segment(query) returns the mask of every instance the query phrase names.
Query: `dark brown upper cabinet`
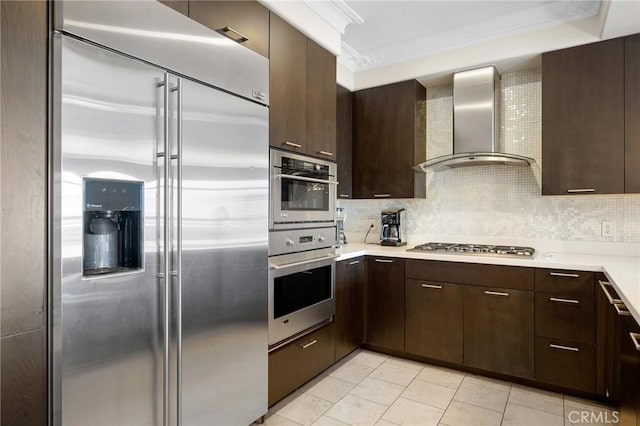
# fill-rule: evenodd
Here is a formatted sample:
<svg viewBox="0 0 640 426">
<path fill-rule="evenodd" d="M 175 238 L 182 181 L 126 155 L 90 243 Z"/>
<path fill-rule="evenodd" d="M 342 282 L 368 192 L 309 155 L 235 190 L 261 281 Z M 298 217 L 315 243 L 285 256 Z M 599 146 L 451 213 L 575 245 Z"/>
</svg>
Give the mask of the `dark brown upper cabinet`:
<svg viewBox="0 0 640 426">
<path fill-rule="evenodd" d="M 190 4 L 189 0 L 157 0 L 161 3 L 173 9 L 186 16 L 189 16 L 189 4 Z"/>
<path fill-rule="evenodd" d="M 312 41 L 276 15 L 271 12 L 270 47 L 270 119 L 269 124 L 270 146 L 285 149 L 335 161 L 336 119 L 336 60 L 334 56 Z"/>
<path fill-rule="evenodd" d="M 189 17 L 252 50 L 265 57 L 269 58 L 269 10 L 255 1 L 215 1 L 200 0 L 189 2 Z"/>
<path fill-rule="evenodd" d="M 625 38 L 625 193 L 640 193 L 640 34 Z"/>
<path fill-rule="evenodd" d="M 344 199 L 352 199 L 352 115 L 353 93 L 344 87 L 337 85 L 337 107 L 336 130 L 336 144 L 337 178 L 338 182 L 337 197 Z"/>
<path fill-rule="evenodd" d="M 625 193 L 624 68 L 624 39 L 616 39 L 542 54 L 542 195 Z"/>
<path fill-rule="evenodd" d="M 336 109 L 337 105 L 336 92 L 336 57 L 311 40 L 307 38 L 307 154 L 335 161 L 336 155 Z"/>
<path fill-rule="evenodd" d="M 307 74 L 306 46 L 307 40 L 305 36 L 276 15 L 271 12 L 270 17 L 270 77 L 269 81 L 270 97 L 269 140 L 271 146 L 306 152 L 306 120 L 307 92 L 306 88 Z"/>
<path fill-rule="evenodd" d="M 354 93 L 353 116 L 353 198 L 426 198 L 426 179 L 424 174 L 414 171 L 412 167 L 426 159 L 426 90 L 416 79 L 358 91 Z"/>
</svg>

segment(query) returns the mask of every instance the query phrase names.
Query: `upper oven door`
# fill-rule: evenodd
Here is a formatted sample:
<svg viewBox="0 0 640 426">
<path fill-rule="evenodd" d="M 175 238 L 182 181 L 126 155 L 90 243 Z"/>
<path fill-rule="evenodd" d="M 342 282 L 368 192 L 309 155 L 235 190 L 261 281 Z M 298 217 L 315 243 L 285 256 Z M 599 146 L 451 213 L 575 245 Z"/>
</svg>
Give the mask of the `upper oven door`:
<svg viewBox="0 0 640 426">
<path fill-rule="evenodd" d="M 270 224 L 272 229 L 307 223 L 316 226 L 329 223 L 334 223 L 335 219 L 336 179 L 335 181 L 336 167 L 335 163 L 300 155 L 272 149 L 270 158 L 271 170 Z"/>
</svg>

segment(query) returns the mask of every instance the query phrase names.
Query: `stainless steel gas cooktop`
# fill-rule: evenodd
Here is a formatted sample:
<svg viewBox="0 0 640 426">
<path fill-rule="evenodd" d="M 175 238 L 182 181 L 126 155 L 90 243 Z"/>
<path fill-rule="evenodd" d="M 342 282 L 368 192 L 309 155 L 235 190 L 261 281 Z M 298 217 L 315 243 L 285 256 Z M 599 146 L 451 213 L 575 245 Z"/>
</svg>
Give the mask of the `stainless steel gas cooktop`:
<svg viewBox="0 0 640 426">
<path fill-rule="evenodd" d="M 533 258 L 536 249 L 529 247 L 498 245 L 462 244 L 456 243 L 451 243 L 429 242 L 407 250 L 411 252 L 428 252 L 454 254 L 471 254 L 495 256 L 505 256 Z"/>
</svg>

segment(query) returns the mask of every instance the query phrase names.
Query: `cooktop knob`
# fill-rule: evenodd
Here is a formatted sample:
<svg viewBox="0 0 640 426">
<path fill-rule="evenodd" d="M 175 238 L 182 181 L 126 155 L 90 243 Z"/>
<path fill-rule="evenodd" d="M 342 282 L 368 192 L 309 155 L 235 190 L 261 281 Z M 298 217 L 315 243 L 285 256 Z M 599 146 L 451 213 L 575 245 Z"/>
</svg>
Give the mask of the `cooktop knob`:
<svg viewBox="0 0 640 426">
<path fill-rule="evenodd" d="M 320 234 L 317 238 L 317 241 L 321 243 L 325 241 L 325 237 L 321 235 Z"/>
<path fill-rule="evenodd" d="M 290 239 L 288 239 L 285 241 L 285 245 L 288 247 L 290 247 L 294 245 L 294 241 Z"/>
</svg>

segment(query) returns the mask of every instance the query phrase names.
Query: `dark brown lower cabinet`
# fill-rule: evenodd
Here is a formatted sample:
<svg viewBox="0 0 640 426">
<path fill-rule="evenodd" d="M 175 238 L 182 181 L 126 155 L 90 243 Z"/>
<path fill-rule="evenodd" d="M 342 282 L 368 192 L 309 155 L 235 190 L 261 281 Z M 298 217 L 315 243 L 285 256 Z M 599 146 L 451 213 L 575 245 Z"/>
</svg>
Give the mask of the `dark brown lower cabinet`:
<svg viewBox="0 0 640 426">
<path fill-rule="evenodd" d="M 364 257 L 336 262 L 335 299 L 335 360 L 340 359 L 360 346 L 363 340 L 364 300 L 365 272 L 365 264 Z"/>
<path fill-rule="evenodd" d="M 463 304 L 464 286 L 455 284 L 435 282 L 411 279 L 407 279 L 405 286 L 405 351 L 408 353 L 459 364 L 463 363 Z"/>
<path fill-rule="evenodd" d="M 533 378 L 534 374 L 534 292 L 528 291 L 483 287 L 465 286 L 464 293 L 464 364 L 468 366 L 524 378 Z"/>
<path fill-rule="evenodd" d="M 371 345 L 395 351 L 404 351 L 405 339 L 404 321 L 405 317 L 404 276 L 404 259 L 381 257 L 367 257 L 367 267 L 366 314 L 367 319 L 366 326 L 366 342 Z"/>
<path fill-rule="evenodd" d="M 541 337 L 536 337 L 535 348 L 535 364 L 536 380 L 546 383 L 586 392 L 595 393 L 595 346 L 590 344 L 577 343 Z"/>
<path fill-rule="evenodd" d="M 269 354 L 268 367 L 268 406 L 272 405 L 330 366 L 334 361 L 334 325 L 333 323 L 302 337 Z"/>
<path fill-rule="evenodd" d="M 625 426 L 635 426 L 640 425 L 640 352 L 635 345 L 640 343 L 640 327 L 631 316 L 622 317 L 621 323 L 620 344 L 621 393 L 620 396 L 620 425 Z M 635 340 L 631 337 L 633 333 Z"/>
<path fill-rule="evenodd" d="M 605 396 L 614 405 L 618 405 L 620 396 L 620 345 L 621 323 L 622 316 L 629 316 L 630 314 L 623 305 L 614 306 L 615 302 L 620 300 L 618 295 L 609 283 L 599 284 L 596 293 L 597 324 L 596 367 L 598 373 L 596 377 L 597 393 Z M 607 281 L 605 277 L 598 277 L 599 280 Z"/>
</svg>

